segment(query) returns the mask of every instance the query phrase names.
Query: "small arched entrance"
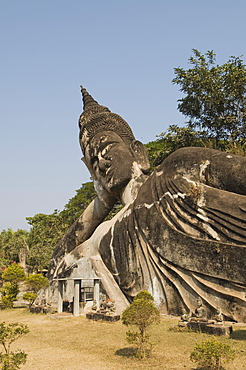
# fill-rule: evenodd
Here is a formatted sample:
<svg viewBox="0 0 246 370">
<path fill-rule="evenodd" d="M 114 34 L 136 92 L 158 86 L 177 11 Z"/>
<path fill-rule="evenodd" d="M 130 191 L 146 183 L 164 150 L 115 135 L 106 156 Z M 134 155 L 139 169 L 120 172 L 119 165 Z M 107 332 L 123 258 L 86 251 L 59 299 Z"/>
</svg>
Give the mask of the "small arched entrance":
<svg viewBox="0 0 246 370">
<path fill-rule="evenodd" d="M 83 302 L 85 303 L 90 300 L 92 301 L 96 301 L 97 306 L 99 306 L 100 278 L 92 278 L 88 279 L 82 278 L 59 278 L 58 281 L 58 313 L 63 312 L 63 305 L 64 289 L 65 283 L 69 282 L 73 282 L 73 316 L 79 316 L 80 312 L 80 303 Z"/>
</svg>

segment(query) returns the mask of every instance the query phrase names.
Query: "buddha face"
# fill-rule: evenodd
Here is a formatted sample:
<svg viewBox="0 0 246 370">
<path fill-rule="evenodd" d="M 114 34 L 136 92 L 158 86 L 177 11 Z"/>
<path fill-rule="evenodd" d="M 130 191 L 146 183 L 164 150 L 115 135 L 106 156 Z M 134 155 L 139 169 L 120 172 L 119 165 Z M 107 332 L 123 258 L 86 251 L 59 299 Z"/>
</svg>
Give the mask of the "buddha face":
<svg viewBox="0 0 246 370">
<path fill-rule="evenodd" d="M 201 307 L 203 304 L 201 299 L 199 297 L 197 300 L 197 307 Z"/>
<path fill-rule="evenodd" d="M 118 197 L 130 180 L 132 176 L 132 170 L 134 161 L 134 157 L 130 149 L 122 139 L 114 131 L 104 131 L 96 134 L 89 142 L 85 149 L 85 156 L 84 160 L 92 175 L 93 179 L 99 182 L 108 192 L 117 197 Z"/>
</svg>

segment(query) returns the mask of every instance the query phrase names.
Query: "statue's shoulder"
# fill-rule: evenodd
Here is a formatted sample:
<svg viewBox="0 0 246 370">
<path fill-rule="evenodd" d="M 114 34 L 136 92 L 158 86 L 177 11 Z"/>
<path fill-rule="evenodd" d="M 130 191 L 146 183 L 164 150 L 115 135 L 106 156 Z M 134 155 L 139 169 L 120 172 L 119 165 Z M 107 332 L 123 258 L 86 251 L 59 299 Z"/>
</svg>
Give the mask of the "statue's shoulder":
<svg viewBox="0 0 246 370">
<path fill-rule="evenodd" d="M 246 158 L 245 156 L 238 155 L 214 149 L 201 147 L 184 147 L 177 150 L 168 156 L 157 169 L 157 173 L 160 169 L 165 170 L 166 174 L 171 174 L 177 171 L 182 170 L 189 172 L 202 166 L 210 166 L 213 170 L 213 172 L 215 168 L 218 171 L 223 172 L 228 170 L 228 168 L 240 169 L 239 173 L 245 172 Z"/>
<path fill-rule="evenodd" d="M 216 158 L 220 158 L 224 159 L 226 158 L 230 159 L 232 158 L 236 161 L 242 162 L 246 162 L 246 157 L 244 156 L 239 155 L 215 149 L 203 147 L 184 147 L 178 149 L 169 155 L 162 163 L 162 165 L 167 162 L 176 161 L 181 161 L 189 159 L 196 162 L 200 160 Z"/>
<path fill-rule="evenodd" d="M 165 173 L 165 176 L 171 176 L 182 168 L 191 167 L 205 158 L 210 158 L 214 152 L 207 148 L 193 147 L 183 147 L 185 148 L 180 148 L 175 151 L 165 158 L 161 164 L 153 171 L 152 176 L 161 176 Z"/>
<path fill-rule="evenodd" d="M 246 157 L 209 148 L 197 147 L 185 147 L 177 150 L 168 156 L 153 172 L 151 176 L 156 179 L 156 183 L 160 184 L 161 181 L 167 182 L 171 180 L 180 186 L 185 183 L 184 179 L 205 184 L 213 188 L 224 190 L 233 193 L 237 193 L 246 196 L 246 174 L 245 170 L 246 166 Z M 231 176 L 227 176 L 229 172 Z"/>
<path fill-rule="evenodd" d="M 200 161 L 198 160 L 206 158 L 210 159 L 212 156 L 222 154 L 223 152 L 214 149 L 201 147 L 184 147 L 178 149 L 172 153 L 165 159 L 164 160 L 161 165 L 162 166 L 168 163 L 176 163 L 174 162 L 182 163 L 183 161 L 187 161 L 187 160 L 195 162 Z"/>
</svg>

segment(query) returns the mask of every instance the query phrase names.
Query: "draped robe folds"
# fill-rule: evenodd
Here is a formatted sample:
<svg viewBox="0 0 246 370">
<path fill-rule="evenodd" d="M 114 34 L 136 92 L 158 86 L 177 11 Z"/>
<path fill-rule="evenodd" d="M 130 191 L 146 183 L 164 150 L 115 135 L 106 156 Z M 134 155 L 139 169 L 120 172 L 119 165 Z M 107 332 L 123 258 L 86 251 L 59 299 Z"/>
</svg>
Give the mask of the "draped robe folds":
<svg viewBox="0 0 246 370">
<path fill-rule="evenodd" d="M 195 311 L 197 297 L 201 297 L 210 315 L 214 314 L 218 306 L 226 317 L 238 321 L 246 321 L 246 181 L 246 158 L 205 148 L 183 148 L 170 155 L 150 176 L 141 187 L 135 200 L 116 215 L 114 223 L 99 242 L 99 252 L 105 264 L 126 296 L 132 298 L 141 290 L 147 290 L 152 294 L 163 312 L 171 314 L 181 314 L 182 309 Z"/>
</svg>

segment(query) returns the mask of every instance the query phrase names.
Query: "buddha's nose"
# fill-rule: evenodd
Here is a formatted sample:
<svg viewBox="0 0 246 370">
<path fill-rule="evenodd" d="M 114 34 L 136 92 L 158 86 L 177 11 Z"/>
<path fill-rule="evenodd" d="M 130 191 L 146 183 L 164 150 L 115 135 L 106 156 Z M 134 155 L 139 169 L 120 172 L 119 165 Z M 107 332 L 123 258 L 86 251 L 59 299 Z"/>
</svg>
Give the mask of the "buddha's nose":
<svg viewBox="0 0 246 370">
<path fill-rule="evenodd" d="M 99 167 L 100 172 L 101 172 L 105 173 L 106 171 L 110 166 L 110 161 L 103 158 L 100 158 L 98 165 Z"/>
</svg>

